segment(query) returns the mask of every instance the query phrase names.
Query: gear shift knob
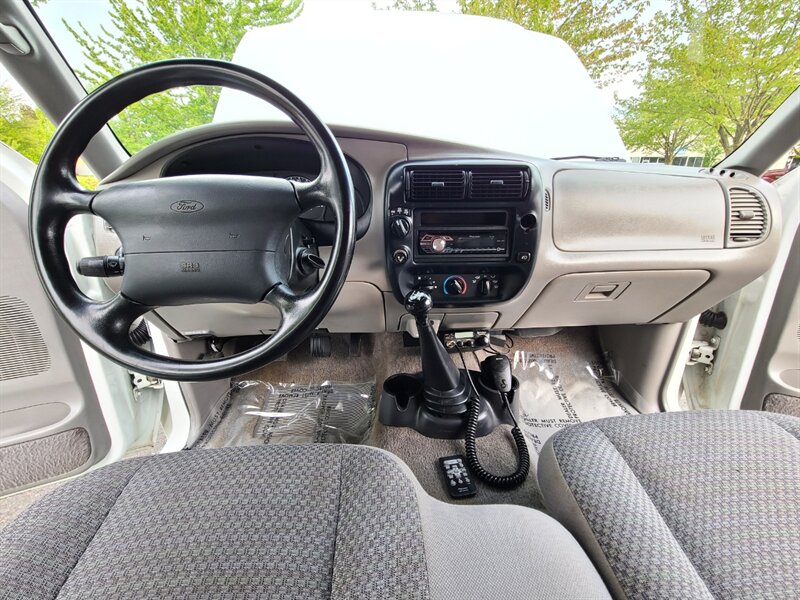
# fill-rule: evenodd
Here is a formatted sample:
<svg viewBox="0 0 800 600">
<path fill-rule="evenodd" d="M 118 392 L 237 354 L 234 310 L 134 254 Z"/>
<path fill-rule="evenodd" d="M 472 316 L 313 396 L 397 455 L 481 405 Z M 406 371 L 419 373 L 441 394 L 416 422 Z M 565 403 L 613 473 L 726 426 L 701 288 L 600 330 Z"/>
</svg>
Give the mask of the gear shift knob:
<svg viewBox="0 0 800 600">
<path fill-rule="evenodd" d="M 405 307 L 407 311 L 415 317 L 418 323 L 421 321 L 426 322 L 429 313 L 433 306 L 433 301 L 431 295 L 425 291 L 416 289 L 408 293 L 405 298 Z"/>
</svg>

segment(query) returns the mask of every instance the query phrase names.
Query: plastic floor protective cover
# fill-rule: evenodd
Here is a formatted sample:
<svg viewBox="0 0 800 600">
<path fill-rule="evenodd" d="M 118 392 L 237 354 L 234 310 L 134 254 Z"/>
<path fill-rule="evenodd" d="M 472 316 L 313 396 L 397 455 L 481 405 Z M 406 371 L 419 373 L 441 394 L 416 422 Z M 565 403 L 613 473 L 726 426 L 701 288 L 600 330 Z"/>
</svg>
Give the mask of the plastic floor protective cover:
<svg viewBox="0 0 800 600">
<path fill-rule="evenodd" d="M 603 362 L 581 355 L 564 355 L 551 352 L 531 351 L 515 351 L 512 362 L 513 372 L 520 382 L 519 395 L 520 403 L 519 408 L 522 418 L 521 426 L 530 445 L 538 456 L 546 440 L 560 429 L 578 423 L 607 417 L 634 414 L 638 412 L 620 397 Z"/>
<path fill-rule="evenodd" d="M 208 448 L 275 443 L 362 443 L 369 433 L 374 413 L 374 382 L 360 383 L 323 382 L 318 384 L 270 383 L 254 380 L 245 380 L 234 384 L 219 402 L 219 410 L 224 416 L 215 427 L 207 429 L 201 436 L 196 445 Z"/>
</svg>

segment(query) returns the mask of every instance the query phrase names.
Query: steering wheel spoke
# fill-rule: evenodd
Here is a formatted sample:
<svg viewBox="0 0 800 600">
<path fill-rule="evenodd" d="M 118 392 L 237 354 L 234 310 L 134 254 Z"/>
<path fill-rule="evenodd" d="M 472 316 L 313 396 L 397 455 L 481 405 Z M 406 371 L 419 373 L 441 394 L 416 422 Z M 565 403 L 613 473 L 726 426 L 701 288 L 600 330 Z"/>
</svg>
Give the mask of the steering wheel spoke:
<svg viewBox="0 0 800 600">
<path fill-rule="evenodd" d="M 86 213 L 91 212 L 91 202 L 97 194 L 96 192 L 84 189 L 64 189 L 54 193 L 54 200 L 65 210 L 73 214 Z"/>
<path fill-rule="evenodd" d="M 278 309 L 281 319 L 280 331 L 290 326 L 297 320 L 298 312 L 308 297 L 297 294 L 287 283 L 279 283 L 272 288 L 265 296 L 264 301 Z"/>
<path fill-rule="evenodd" d="M 95 334 L 116 346 L 133 346 L 130 337 L 130 329 L 135 320 L 155 308 L 139 304 L 120 294 L 105 303 L 87 303 L 86 308 L 86 317 L 90 322 Z"/>
<path fill-rule="evenodd" d="M 334 208 L 335 204 L 333 200 L 335 193 L 334 187 L 322 173 L 317 178 L 309 182 L 292 182 L 301 212 L 305 211 L 318 206 L 323 206 L 327 208 Z"/>
</svg>

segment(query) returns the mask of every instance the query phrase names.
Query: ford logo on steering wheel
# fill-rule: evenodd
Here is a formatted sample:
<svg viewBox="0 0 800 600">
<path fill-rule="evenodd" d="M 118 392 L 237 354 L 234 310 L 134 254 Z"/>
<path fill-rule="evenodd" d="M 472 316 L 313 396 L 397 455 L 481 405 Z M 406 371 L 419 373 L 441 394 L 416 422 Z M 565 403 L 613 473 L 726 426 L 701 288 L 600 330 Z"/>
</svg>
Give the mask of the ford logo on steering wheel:
<svg viewBox="0 0 800 600">
<path fill-rule="evenodd" d="M 191 201 L 181 200 L 174 203 L 170 205 L 170 209 L 175 212 L 180 213 L 192 213 L 201 211 L 204 207 L 203 203 L 196 201 Z"/>
</svg>

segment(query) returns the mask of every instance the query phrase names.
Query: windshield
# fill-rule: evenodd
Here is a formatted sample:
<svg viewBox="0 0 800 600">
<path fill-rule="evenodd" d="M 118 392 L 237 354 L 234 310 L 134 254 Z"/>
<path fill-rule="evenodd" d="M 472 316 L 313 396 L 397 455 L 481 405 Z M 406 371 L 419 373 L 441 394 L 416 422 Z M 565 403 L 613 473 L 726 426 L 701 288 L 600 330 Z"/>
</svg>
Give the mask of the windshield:
<svg viewBox="0 0 800 600">
<path fill-rule="evenodd" d="M 328 19 L 315 15 L 301 17 L 291 24 L 248 31 L 234 55 L 235 62 L 266 73 L 285 84 L 330 123 L 389 131 L 536 156 L 553 157 L 580 154 L 626 157 L 626 151 L 611 119 L 611 112 L 576 56 L 562 40 L 498 20 L 451 14 L 366 11 L 334 28 Z M 223 90 L 214 121 L 279 117 L 279 113 L 261 101 L 232 90 Z M 409 43 L 409 32 L 414 32 L 413 43 Z"/>
<path fill-rule="evenodd" d="M 582 155 L 689 166 L 711 165 L 741 144 L 800 83 L 800 37 L 791 3 L 768 0 L 579 0 L 542 3 L 535 0 L 401 0 L 389 1 L 273 0 L 197 2 L 193 0 L 40 0 L 34 4 L 38 15 L 87 90 L 131 67 L 156 60 L 185 56 L 223 58 L 257 69 L 292 90 L 328 123 L 435 138 L 469 145 L 547 157 Z M 192 87 L 155 96 L 129 108 L 111 126 L 131 153 L 182 128 L 211 122 L 285 118 L 270 107 L 234 92 Z"/>
</svg>

